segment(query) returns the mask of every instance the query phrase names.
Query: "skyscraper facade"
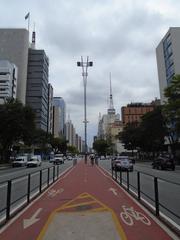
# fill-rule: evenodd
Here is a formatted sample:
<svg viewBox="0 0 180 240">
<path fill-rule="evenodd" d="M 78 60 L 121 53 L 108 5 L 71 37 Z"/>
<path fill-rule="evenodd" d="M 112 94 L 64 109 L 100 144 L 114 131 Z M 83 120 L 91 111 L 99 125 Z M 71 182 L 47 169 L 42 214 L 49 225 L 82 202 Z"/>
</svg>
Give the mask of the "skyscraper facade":
<svg viewBox="0 0 180 240">
<path fill-rule="evenodd" d="M 25 104 L 26 94 L 27 71 L 29 40 L 29 32 L 25 29 L 0 29 L 0 59 L 5 59 L 16 65 L 18 69 L 17 86 L 17 99 L 21 101 L 24 105 Z"/>
<path fill-rule="evenodd" d="M 48 87 L 48 110 L 47 123 L 47 127 L 48 127 L 47 131 L 48 133 L 52 133 L 53 131 L 53 88 L 51 84 L 49 82 Z"/>
<path fill-rule="evenodd" d="M 62 136 L 65 136 L 65 130 L 66 114 L 66 105 L 64 99 L 61 97 L 53 97 L 53 106 L 60 107 L 61 111 L 60 120 L 60 132 Z"/>
<path fill-rule="evenodd" d="M 26 104 L 30 106 L 35 111 L 36 117 L 35 121 L 36 123 L 36 127 L 45 131 L 47 131 L 48 127 L 48 88 L 49 66 L 49 61 L 47 56 L 44 50 L 30 49 L 29 48 L 28 62 L 28 66 L 27 83 L 26 100 Z"/>
<path fill-rule="evenodd" d="M 174 75 L 179 74 L 180 74 L 180 49 L 179 45 L 180 41 L 180 27 L 171 27 L 160 42 L 156 49 L 157 66 L 158 70 L 159 85 L 160 89 L 160 93 L 161 103 L 163 104 L 166 99 L 165 100 L 164 93 L 164 89 L 170 84 L 172 79 Z"/>
<path fill-rule="evenodd" d="M 12 63 L 7 60 L 0 60 L 0 104 L 4 103 L 7 98 L 16 98 L 17 82 L 17 78 L 18 70 L 15 64 Z"/>
</svg>

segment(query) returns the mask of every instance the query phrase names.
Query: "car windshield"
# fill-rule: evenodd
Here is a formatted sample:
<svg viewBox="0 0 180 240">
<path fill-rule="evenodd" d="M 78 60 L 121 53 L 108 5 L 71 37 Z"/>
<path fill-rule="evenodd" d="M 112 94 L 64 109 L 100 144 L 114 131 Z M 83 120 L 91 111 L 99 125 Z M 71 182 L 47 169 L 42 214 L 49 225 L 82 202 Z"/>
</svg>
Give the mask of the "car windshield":
<svg viewBox="0 0 180 240">
<path fill-rule="evenodd" d="M 24 161 L 24 159 L 20 158 L 16 159 L 14 160 L 16 161 Z"/>
<path fill-rule="evenodd" d="M 36 161 L 38 160 L 34 158 L 30 158 L 32 159 L 29 159 L 29 161 Z"/>
</svg>

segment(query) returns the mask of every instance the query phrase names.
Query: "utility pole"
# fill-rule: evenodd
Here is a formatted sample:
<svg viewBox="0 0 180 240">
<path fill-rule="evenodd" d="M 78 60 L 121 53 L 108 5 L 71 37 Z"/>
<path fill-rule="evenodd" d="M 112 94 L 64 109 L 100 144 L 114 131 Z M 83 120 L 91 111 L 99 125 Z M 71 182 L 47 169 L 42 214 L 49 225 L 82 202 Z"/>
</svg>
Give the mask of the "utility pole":
<svg viewBox="0 0 180 240">
<path fill-rule="evenodd" d="M 83 87 L 84 85 L 84 122 L 83 120 L 84 126 L 84 130 L 85 146 L 85 164 L 87 161 L 87 122 L 88 124 L 87 118 L 87 114 L 86 93 L 87 82 L 88 72 L 87 73 L 88 67 L 92 67 L 93 66 L 93 62 L 91 61 L 89 61 L 89 57 L 87 55 L 87 60 L 85 61 L 83 61 L 83 57 L 81 55 L 81 61 L 77 62 L 77 66 L 80 67 L 82 67 Z"/>
</svg>

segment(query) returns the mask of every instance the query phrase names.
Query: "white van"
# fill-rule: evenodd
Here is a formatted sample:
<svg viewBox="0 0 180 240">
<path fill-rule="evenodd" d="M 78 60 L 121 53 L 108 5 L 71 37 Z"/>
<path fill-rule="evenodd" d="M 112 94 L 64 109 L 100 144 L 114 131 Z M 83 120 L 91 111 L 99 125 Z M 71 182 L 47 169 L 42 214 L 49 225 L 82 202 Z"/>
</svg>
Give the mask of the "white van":
<svg viewBox="0 0 180 240">
<path fill-rule="evenodd" d="M 26 156 L 22 155 L 24 156 L 19 156 L 15 158 L 15 159 L 12 163 L 12 167 L 26 166 L 27 164 L 27 156 Z"/>
<path fill-rule="evenodd" d="M 31 156 L 31 157 L 27 162 L 27 167 L 34 167 L 41 166 L 41 156 L 39 155 L 35 155 Z"/>
</svg>

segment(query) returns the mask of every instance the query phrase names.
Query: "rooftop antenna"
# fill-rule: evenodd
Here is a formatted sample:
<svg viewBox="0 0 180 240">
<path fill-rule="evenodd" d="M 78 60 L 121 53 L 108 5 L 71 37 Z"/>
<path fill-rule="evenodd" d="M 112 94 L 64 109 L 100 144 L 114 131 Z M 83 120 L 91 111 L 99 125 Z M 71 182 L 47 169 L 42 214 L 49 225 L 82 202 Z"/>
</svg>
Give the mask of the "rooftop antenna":
<svg viewBox="0 0 180 240">
<path fill-rule="evenodd" d="M 113 103 L 112 87 L 111 82 L 111 71 L 109 75 L 110 81 L 110 92 L 109 105 L 108 114 L 112 114 L 110 115 L 115 114 L 115 111 Z"/>
<path fill-rule="evenodd" d="M 34 25 L 32 35 L 32 41 L 31 48 L 34 49 L 35 49 L 36 38 L 35 27 L 35 22 Z"/>
</svg>

